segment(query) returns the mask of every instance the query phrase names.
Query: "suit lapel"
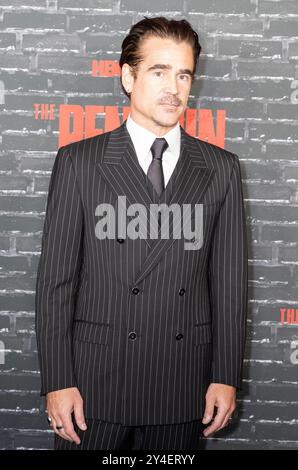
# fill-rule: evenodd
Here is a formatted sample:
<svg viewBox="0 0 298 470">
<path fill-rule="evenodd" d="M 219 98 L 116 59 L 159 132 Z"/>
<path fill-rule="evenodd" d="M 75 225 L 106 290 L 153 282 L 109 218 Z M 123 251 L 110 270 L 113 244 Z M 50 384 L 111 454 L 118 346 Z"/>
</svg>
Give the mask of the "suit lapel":
<svg viewBox="0 0 298 470">
<path fill-rule="evenodd" d="M 125 122 L 120 127 L 111 132 L 106 147 L 98 158 L 96 166 L 116 195 L 126 195 L 127 205 L 139 203 L 145 205 L 149 220 L 150 204 L 155 203 L 171 205 L 176 203 L 182 208 L 182 204 L 191 204 L 191 217 L 195 209 L 195 204 L 199 204 L 214 174 L 214 169 L 208 166 L 200 146 L 184 130 L 181 125 L 181 143 L 180 154 L 177 164 L 165 189 L 159 199 L 152 186 L 150 192 L 146 183 L 146 176 L 138 162 L 137 156 Z M 135 279 L 135 284 L 143 280 L 159 261 L 176 239 L 172 237 L 176 227 L 180 224 L 179 220 L 173 223 L 172 216 L 169 216 L 169 239 L 152 239 L 148 238 L 144 240 L 150 248 L 147 257 Z M 187 224 L 188 220 L 183 220 L 183 224 Z"/>
<path fill-rule="evenodd" d="M 147 212 L 152 202 L 146 186 L 146 176 L 139 164 L 132 140 L 124 122 L 120 127 L 111 132 L 106 148 L 103 148 L 103 153 L 96 163 L 96 167 L 105 179 L 108 184 L 117 196 L 126 196 L 126 206 L 138 203 L 145 205 Z M 143 240 L 150 246 L 148 238 Z"/>
</svg>

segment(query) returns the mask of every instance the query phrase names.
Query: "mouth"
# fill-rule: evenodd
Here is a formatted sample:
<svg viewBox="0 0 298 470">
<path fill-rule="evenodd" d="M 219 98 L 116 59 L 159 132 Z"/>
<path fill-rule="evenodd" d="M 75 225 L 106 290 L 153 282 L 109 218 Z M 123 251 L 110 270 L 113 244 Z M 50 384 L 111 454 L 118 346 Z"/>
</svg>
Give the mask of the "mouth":
<svg viewBox="0 0 298 470">
<path fill-rule="evenodd" d="M 168 103 L 162 103 L 161 106 L 164 106 L 171 109 L 175 109 L 179 107 L 179 105 L 172 104 Z"/>
</svg>

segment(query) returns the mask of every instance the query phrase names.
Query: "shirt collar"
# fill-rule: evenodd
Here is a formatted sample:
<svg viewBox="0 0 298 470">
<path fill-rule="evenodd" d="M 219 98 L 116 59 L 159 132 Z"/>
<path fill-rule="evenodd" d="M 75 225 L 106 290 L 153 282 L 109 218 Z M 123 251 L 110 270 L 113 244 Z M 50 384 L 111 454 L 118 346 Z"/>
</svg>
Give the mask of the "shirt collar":
<svg viewBox="0 0 298 470">
<path fill-rule="evenodd" d="M 154 141 L 158 136 L 153 133 L 137 123 L 132 119 L 131 114 L 129 114 L 126 122 L 126 126 L 135 147 L 136 152 L 141 158 L 145 158 L 149 152 L 152 145 Z M 179 120 L 175 127 L 168 132 L 162 136 L 166 139 L 169 146 L 167 150 L 168 150 L 172 153 L 179 155 L 180 149 L 180 145 L 181 133 Z"/>
</svg>

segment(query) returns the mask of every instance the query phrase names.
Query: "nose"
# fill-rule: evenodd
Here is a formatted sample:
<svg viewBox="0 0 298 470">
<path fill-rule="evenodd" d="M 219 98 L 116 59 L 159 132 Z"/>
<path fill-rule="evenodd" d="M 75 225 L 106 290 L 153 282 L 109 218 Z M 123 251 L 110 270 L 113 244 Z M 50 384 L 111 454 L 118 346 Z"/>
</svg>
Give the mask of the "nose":
<svg viewBox="0 0 298 470">
<path fill-rule="evenodd" d="M 174 95 L 175 94 L 178 92 L 177 80 L 176 76 L 169 76 L 167 83 L 167 91 Z"/>
</svg>

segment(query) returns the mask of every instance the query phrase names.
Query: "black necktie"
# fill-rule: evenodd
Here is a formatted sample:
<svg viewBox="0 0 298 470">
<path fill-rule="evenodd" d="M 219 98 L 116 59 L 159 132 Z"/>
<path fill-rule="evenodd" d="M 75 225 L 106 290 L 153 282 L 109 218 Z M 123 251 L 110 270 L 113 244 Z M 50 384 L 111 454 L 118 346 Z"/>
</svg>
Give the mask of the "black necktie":
<svg viewBox="0 0 298 470">
<path fill-rule="evenodd" d="M 156 191 L 159 197 L 164 189 L 164 178 L 162 164 L 162 156 L 164 152 L 168 146 L 168 144 L 165 138 L 156 138 L 151 147 L 151 150 L 153 158 L 151 163 L 148 169 L 147 175 Z"/>
</svg>

